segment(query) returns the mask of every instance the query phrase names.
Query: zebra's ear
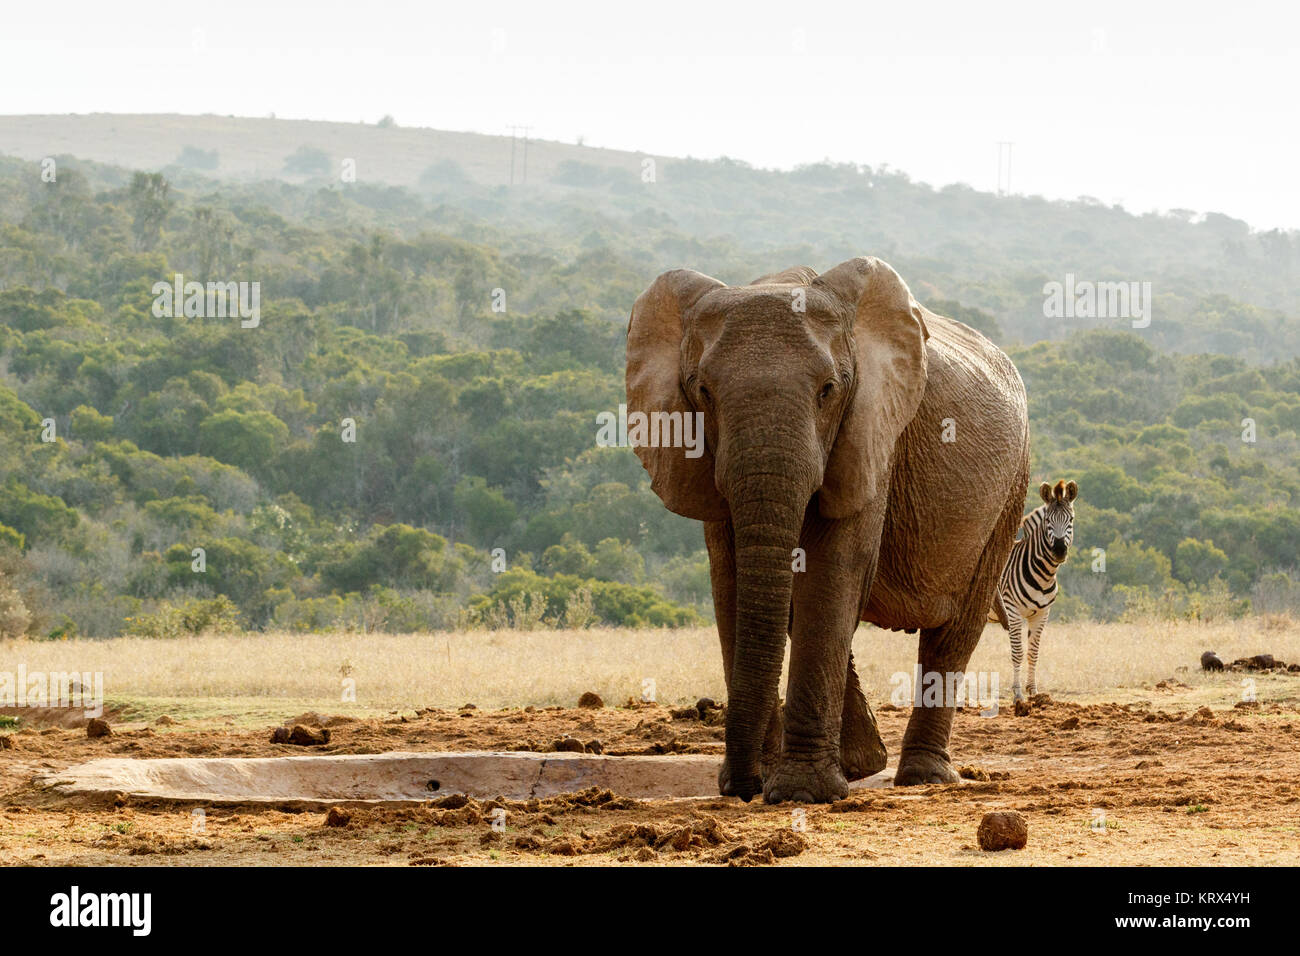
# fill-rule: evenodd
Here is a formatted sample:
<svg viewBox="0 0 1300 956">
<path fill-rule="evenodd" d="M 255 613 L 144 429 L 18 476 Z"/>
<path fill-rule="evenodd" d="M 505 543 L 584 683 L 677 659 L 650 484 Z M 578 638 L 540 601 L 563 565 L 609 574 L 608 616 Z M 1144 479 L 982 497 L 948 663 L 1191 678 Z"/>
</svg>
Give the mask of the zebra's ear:
<svg viewBox="0 0 1300 956">
<path fill-rule="evenodd" d="M 1040 496 L 1045 503 L 1051 503 L 1052 499 L 1052 486 L 1047 482 L 1042 482 L 1039 488 Z"/>
<path fill-rule="evenodd" d="M 1078 484 L 1074 481 L 1068 481 L 1065 486 L 1065 500 L 1068 502 L 1073 502 L 1077 496 L 1078 490 Z"/>
</svg>

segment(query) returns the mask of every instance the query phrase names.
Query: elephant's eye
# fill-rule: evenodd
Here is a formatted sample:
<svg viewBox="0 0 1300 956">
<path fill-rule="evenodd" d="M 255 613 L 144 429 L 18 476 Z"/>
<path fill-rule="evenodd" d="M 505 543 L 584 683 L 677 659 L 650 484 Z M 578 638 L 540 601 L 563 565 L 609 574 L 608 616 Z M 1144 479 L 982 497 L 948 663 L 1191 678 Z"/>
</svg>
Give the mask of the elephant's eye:
<svg viewBox="0 0 1300 956">
<path fill-rule="evenodd" d="M 835 383 L 833 382 L 827 382 L 822 388 L 819 395 L 819 403 L 824 404 L 831 396 L 835 388 Z"/>
<path fill-rule="evenodd" d="M 698 387 L 698 392 L 701 399 L 706 405 L 712 405 L 712 397 L 707 387 L 700 385 Z"/>
</svg>

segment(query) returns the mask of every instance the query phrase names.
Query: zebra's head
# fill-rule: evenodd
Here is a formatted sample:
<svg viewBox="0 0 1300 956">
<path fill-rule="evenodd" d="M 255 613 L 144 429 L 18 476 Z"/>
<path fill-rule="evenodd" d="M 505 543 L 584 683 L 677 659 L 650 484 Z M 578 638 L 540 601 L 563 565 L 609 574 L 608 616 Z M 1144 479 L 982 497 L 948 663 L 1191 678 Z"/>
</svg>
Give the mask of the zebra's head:
<svg viewBox="0 0 1300 956">
<path fill-rule="evenodd" d="M 1054 486 L 1047 482 L 1040 484 L 1040 494 L 1045 504 L 1040 510 L 1042 518 L 1040 529 L 1044 542 L 1054 561 L 1059 564 L 1065 560 L 1072 541 L 1074 512 L 1072 504 L 1078 493 L 1077 482 L 1060 480 Z"/>
</svg>

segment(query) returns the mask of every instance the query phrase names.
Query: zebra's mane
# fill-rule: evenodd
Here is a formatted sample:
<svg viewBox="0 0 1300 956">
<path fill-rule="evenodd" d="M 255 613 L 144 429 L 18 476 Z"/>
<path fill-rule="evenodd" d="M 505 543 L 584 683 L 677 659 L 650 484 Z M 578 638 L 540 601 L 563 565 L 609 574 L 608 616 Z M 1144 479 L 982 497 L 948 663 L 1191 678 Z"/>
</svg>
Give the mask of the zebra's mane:
<svg viewBox="0 0 1300 956">
<path fill-rule="evenodd" d="M 1023 539 L 1026 533 L 1035 529 L 1040 526 L 1043 520 L 1043 513 L 1048 506 L 1047 504 L 1043 504 L 1028 514 L 1023 517 L 1018 529 L 1020 533 L 1018 540 Z"/>
</svg>

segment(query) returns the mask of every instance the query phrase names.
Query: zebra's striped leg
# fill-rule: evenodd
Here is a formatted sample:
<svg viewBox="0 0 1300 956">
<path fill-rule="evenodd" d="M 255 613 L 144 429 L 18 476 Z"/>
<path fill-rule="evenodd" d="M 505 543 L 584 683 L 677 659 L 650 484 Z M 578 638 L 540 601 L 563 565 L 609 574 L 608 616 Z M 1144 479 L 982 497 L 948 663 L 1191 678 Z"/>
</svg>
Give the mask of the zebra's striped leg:
<svg viewBox="0 0 1300 956">
<path fill-rule="evenodd" d="M 1023 657 L 1022 635 L 1024 627 L 1024 622 L 1018 610 L 1012 606 L 1006 606 L 1008 619 L 1013 670 L 1013 697 L 1016 702 L 1024 699 L 1021 684 L 1021 668 Z"/>
<path fill-rule="evenodd" d="M 1026 691 L 1031 696 L 1037 693 L 1036 674 L 1036 667 L 1038 655 L 1040 638 L 1050 613 L 1050 606 L 1043 610 L 1038 618 L 1033 624 L 1029 631 L 1029 652 Z"/>
</svg>

